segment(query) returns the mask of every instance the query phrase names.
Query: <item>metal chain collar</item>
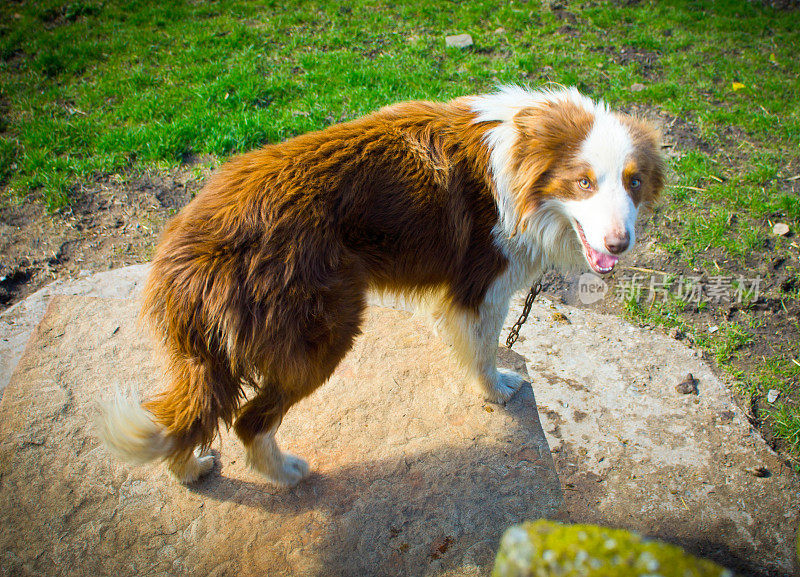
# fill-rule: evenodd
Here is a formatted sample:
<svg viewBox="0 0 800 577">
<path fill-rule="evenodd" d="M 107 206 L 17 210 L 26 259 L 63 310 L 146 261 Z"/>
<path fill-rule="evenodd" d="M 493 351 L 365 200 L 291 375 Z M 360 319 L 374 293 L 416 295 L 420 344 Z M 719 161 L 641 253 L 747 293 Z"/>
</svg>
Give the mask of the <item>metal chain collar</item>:
<svg viewBox="0 0 800 577">
<path fill-rule="evenodd" d="M 541 279 L 538 279 L 532 286 L 526 298 L 522 313 L 512 327 L 507 338 L 506 343 L 507 348 L 511 349 L 514 343 L 517 341 L 521 327 L 526 321 L 534 301 L 542 289 Z"/>
</svg>

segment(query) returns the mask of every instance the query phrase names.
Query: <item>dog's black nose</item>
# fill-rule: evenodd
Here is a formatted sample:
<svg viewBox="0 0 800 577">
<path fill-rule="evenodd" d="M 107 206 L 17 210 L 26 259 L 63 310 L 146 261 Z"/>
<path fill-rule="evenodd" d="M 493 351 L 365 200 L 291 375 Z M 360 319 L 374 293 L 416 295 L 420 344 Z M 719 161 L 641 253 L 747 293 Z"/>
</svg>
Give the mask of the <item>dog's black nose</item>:
<svg viewBox="0 0 800 577">
<path fill-rule="evenodd" d="M 628 232 L 626 231 L 621 233 L 613 233 L 605 237 L 604 242 L 606 249 L 613 254 L 619 254 L 625 251 L 629 247 L 630 239 Z"/>
</svg>

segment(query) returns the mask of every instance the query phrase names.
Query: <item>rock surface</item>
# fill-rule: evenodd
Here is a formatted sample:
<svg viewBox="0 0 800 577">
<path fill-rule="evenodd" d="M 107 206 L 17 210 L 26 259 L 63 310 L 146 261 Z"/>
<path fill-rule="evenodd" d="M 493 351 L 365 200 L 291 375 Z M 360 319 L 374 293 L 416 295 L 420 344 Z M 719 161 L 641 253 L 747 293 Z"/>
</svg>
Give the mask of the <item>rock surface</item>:
<svg viewBox="0 0 800 577">
<path fill-rule="evenodd" d="M 536 395 L 539 412 L 566 496 L 559 520 L 624 528 L 682 546 L 702 557 L 708 557 L 745 575 L 791 575 L 795 573 L 795 539 L 800 508 L 800 480 L 770 449 L 733 402 L 728 388 L 691 349 L 665 335 L 632 326 L 618 318 L 569 306 L 534 306 L 515 351 L 523 357 Z M 673 388 L 690 373 L 701 385 L 698 395 L 682 395 Z M 567 310 L 572 324 L 552 322 L 553 310 Z M 765 466 L 772 475 L 757 479 L 746 470 Z"/>
<path fill-rule="evenodd" d="M 302 431 L 302 419 L 280 431 L 284 447 L 310 458 L 315 476 L 293 491 L 275 491 L 245 470 L 239 445 L 227 436 L 216 446 L 223 458 L 210 478 L 189 490 L 173 484 L 160 467 L 136 468 L 112 462 L 96 443 L 89 427 L 96 391 L 108 392 L 118 384 L 146 390 L 158 386 L 157 368 L 132 321 L 133 305 L 124 301 L 89 300 L 61 303 L 35 334 L 0 410 L 0 574 L 87 574 L 180 574 L 218 562 L 217 575 L 254 572 L 268 562 L 275 562 L 273 574 L 292 574 L 293 568 L 304 566 L 310 574 L 346 574 L 362 558 L 359 574 L 484 574 L 498 542 L 486 536 L 468 548 L 469 526 L 496 536 L 519 516 L 535 516 L 554 507 L 559 495 L 545 454 L 519 452 L 513 434 L 535 443 L 538 427 L 529 389 L 506 408 L 483 404 L 462 382 L 445 351 L 424 325 L 404 317 L 374 326 L 338 373 L 364 382 L 346 394 L 362 394 L 371 416 L 358 418 L 356 406 L 341 420 L 335 382 L 322 387 L 314 419 L 330 418 L 331 426 Z M 555 304 L 539 297 L 512 353 L 500 351 L 506 366 L 528 372 L 564 496 L 556 520 L 626 528 L 679 545 L 746 575 L 794 575 L 800 486 L 797 476 L 772 453 L 732 400 L 728 388 L 693 351 L 680 342 L 590 310 Z M 147 267 L 131 267 L 58 285 L 59 292 L 125 296 L 137 293 Z M 0 316 L 0 343 L 25 340 L 49 296 L 50 286 L 37 301 L 21 303 Z M 523 490 L 505 486 L 520 472 L 507 466 L 534 461 L 536 483 Z M 471 491 L 499 492 L 505 518 L 485 506 Z M 690 371 L 701 384 L 698 395 L 681 395 L 674 388 Z M 375 437 L 375 427 L 386 427 L 370 450 L 351 440 L 359 427 Z M 433 426 L 443 445 L 426 450 L 419 432 Z M 487 481 L 480 458 L 500 457 L 487 466 L 499 472 Z M 517 299 L 506 321 L 506 332 L 518 316 L 523 298 Z M 416 339 L 425 344 L 413 354 L 400 349 Z M 430 393 L 408 383 L 416 378 L 429 383 Z M 402 457 L 380 457 L 391 447 Z M 383 381 L 362 371 L 383 371 Z M 375 519 L 397 517 L 387 527 Z M 22 355 L 19 342 L 6 350 Z M 571 323 L 557 322 L 562 313 Z M 412 408 L 404 416 L 400 404 Z"/>
<path fill-rule="evenodd" d="M 777 236 L 786 236 L 790 233 L 790 228 L 787 224 L 783 223 L 776 223 L 773 227 L 773 233 Z"/>
<path fill-rule="evenodd" d="M 364 335 L 328 384 L 289 412 L 278 434 L 283 447 L 309 459 L 314 474 L 291 491 L 272 488 L 246 469 L 241 445 L 227 432 L 214 447 L 220 460 L 211 474 L 189 489 L 179 485 L 159 466 L 134 467 L 112 461 L 91 430 L 98 399 L 109 397 L 116 386 L 135 387 L 147 395 L 159 389 L 159 371 L 136 320 L 136 306 L 132 301 L 54 296 L 44 319 L 35 332 L 0 405 L 0 516 L 2 523 L 0 568 L 6 575 L 373 575 L 484 574 L 490 568 L 501 532 L 516 521 L 555 514 L 562 495 L 529 386 L 504 408 L 488 405 L 465 384 L 446 347 L 407 312 L 370 308 Z"/>
<path fill-rule="evenodd" d="M 139 294 L 150 265 L 135 265 L 95 274 L 85 278 L 64 281 L 58 280 L 37 291 L 24 300 L 16 304 L 0 314 L 0 396 L 7 385 L 33 331 L 42 319 L 50 299 L 54 295 L 70 295 L 93 296 L 111 298 L 132 298 Z"/>
</svg>

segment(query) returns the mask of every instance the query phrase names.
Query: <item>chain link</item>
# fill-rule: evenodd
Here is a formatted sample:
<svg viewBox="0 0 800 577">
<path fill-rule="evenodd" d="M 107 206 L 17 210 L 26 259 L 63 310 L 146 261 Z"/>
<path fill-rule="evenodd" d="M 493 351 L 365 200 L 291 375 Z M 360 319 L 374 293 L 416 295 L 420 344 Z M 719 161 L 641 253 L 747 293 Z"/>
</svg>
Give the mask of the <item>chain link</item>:
<svg viewBox="0 0 800 577">
<path fill-rule="evenodd" d="M 538 279 L 532 286 L 526 298 L 522 313 L 512 327 L 507 338 L 506 343 L 507 348 L 511 349 L 514 343 L 517 341 L 521 327 L 526 321 L 534 301 L 542 289 L 541 279 Z"/>
</svg>

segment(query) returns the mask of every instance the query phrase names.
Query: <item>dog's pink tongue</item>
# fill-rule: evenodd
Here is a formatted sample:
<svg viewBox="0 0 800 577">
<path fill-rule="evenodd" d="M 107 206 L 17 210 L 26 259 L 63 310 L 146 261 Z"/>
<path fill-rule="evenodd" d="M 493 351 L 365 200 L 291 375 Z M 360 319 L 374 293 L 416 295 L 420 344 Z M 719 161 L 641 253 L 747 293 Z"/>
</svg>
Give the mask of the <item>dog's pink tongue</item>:
<svg viewBox="0 0 800 577">
<path fill-rule="evenodd" d="M 619 259 L 616 256 L 610 255 L 596 251 L 592 248 L 587 246 L 592 267 L 598 272 L 609 272 L 615 266 Z"/>
</svg>

